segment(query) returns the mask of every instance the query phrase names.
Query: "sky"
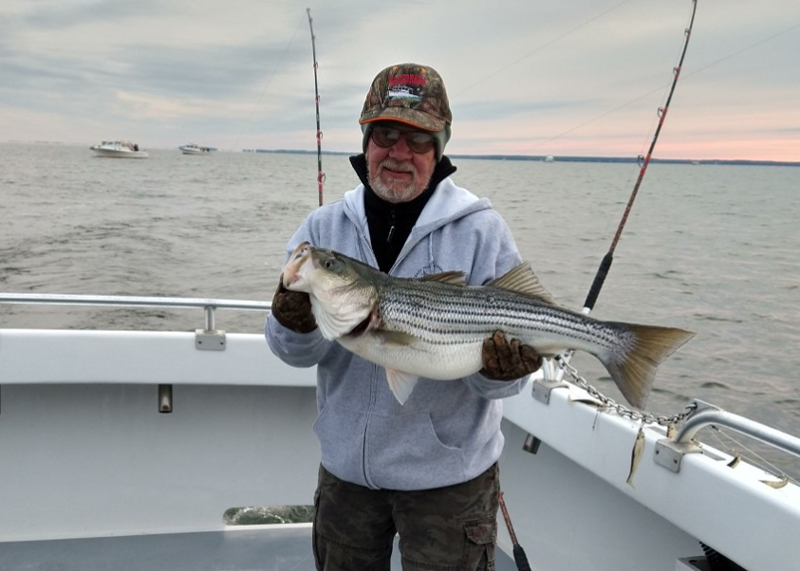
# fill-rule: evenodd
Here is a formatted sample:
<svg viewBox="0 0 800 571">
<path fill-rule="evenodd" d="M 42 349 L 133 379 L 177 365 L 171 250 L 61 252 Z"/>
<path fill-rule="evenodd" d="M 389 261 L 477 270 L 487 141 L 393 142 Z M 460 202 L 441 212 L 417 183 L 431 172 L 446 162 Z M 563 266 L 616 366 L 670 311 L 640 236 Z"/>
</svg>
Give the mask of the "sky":
<svg viewBox="0 0 800 571">
<path fill-rule="evenodd" d="M 144 148 L 172 148 L 191 142 L 237 152 L 244 148 L 317 150 L 312 44 L 306 7 L 313 17 L 323 151 L 358 152 L 362 141 L 357 119 L 370 82 L 382 68 L 407 60 L 431 66 L 443 76 L 453 111 L 453 136 L 446 150 L 447 154 L 483 154 L 633 157 L 646 154 L 658 123 L 658 109 L 665 104 L 692 12 L 692 0 L 443 0 L 391 2 L 376 0 L 296 1 L 245 0 L 2 0 L 0 7 L 0 141 L 51 141 L 87 145 L 110 139 L 129 139 Z M 800 2 L 796 0 L 698 0 L 696 17 L 685 60 L 654 153 L 653 158 L 800 161 Z"/>
</svg>

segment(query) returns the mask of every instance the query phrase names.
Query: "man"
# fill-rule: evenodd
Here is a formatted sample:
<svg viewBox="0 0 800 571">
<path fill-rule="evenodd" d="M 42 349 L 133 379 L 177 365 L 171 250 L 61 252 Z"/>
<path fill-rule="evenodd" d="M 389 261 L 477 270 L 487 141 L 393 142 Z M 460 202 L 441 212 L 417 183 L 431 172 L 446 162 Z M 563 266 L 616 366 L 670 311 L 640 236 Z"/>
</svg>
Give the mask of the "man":
<svg viewBox="0 0 800 571">
<path fill-rule="evenodd" d="M 319 415 L 314 427 L 322 448 L 313 537 L 317 570 L 388 570 L 394 535 L 399 532 L 403 570 L 493 569 L 499 485 L 497 464 L 504 442 L 501 430 L 502 398 L 520 393 L 530 373 L 538 369 L 542 361 L 532 348 L 497 333 L 483 344 L 483 371 L 465 378 L 446 382 L 421 379 L 405 405 L 400 405 L 388 387 L 384 369 L 323 338 L 315 323 L 307 293 L 289 292 L 279 283 L 266 325 L 266 336 L 273 353 L 292 366 L 317 366 Z M 452 116 L 442 77 L 431 67 L 408 63 L 385 68 L 374 79 L 360 115 L 364 153 L 350 160 L 362 183 L 338 201 L 313 211 L 287 244 L 289 254 L 301 241 L 336 250 L 398 277 L 417 277 L 449 270 L 464 271 L 468 284 L 485 284 L 522 262 L 508 227 L 488 202 L 457 186 L 450 177 L 456 169 L 442 152 L 451 135 Z"/>
</svg>

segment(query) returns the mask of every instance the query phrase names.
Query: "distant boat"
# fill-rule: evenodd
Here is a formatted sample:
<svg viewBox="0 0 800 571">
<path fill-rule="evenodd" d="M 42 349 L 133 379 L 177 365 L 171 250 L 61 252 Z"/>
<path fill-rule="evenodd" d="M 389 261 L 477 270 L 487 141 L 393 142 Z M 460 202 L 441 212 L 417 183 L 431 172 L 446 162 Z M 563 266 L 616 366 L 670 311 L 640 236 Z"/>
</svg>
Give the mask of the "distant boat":
<svg viewBox="0 0 800 571">
<path fill-rule="evenodd" d="M 544 162 L 555 162 L 555 157 L 553 156 L 546 156 L 544 160 Z"/>
<path fill-rule="evenodd" d="M 215 149 L 208 147 L 202 146 L 192 143 L 185 145 L 179 147 L 179 148 L 183 154 L 192 155 L 197 155 L 208 154 L 215 150 Z"/>
<path fill-rule="evenodd" d="M 99 157 L 122 158 L 146 158 L 149 156 L 147 152 L 139 148 L 138 144 L 127 141 L 104 141 L 101 143 L 90 147 Z"/>
</svg>

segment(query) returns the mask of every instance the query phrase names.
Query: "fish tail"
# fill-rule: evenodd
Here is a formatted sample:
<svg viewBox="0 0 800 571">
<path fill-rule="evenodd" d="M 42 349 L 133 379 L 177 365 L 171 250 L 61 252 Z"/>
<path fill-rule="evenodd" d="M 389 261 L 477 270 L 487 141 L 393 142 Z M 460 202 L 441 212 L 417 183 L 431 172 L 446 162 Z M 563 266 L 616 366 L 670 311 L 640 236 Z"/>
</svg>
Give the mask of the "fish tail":
<svg viewBox="0 0 800 571">
<path fill-rule="evenodd" d="M 675 328 L 622 323 L 610 323 L 606 324 L 619 330 L 619 341 L 605 356 L 600 358 L 626 400 L 635 407 L 643 409 L 652 388 L 658 366 L 680 347 L 694 336 L 693 332 Z"/>
</svg>

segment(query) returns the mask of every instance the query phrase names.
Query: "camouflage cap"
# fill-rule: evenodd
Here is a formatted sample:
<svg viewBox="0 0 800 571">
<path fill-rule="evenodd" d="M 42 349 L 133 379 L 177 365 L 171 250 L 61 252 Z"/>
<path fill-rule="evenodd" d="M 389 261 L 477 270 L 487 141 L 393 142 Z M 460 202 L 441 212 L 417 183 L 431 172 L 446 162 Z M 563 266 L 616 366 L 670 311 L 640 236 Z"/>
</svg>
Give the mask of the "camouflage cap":
<svg viewBox="0 0 800 571">
<path fill-rule="evenodd" d="M 377 121 L 398 121 L 426 131 L 439 132 L 452 123 L 452 115 L 443 80 L 436 70 L 430 67 L 412 63 L 392 65 L 383 70 L 375 77 L 366 98 L 359 121 L 362 125 Z"/>
</svg>

